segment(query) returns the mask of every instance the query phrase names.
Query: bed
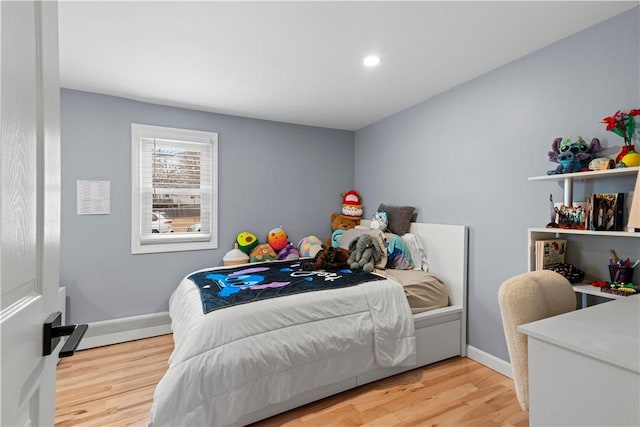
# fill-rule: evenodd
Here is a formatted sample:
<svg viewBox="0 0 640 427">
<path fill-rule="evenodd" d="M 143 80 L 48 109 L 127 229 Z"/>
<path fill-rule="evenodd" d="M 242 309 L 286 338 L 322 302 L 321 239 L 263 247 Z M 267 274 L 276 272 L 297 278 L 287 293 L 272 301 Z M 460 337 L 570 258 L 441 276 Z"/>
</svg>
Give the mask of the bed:
<svg viewBox="0 0 640 427">
<path fill-rule="evenodd" d="M 412 223 L 409 232 L 417 237 L 426 252 L 429 272 L 446 284 L 449 306 L 413 314 L 401 283 L 392 277 L 376 275 L 375 281 L 351 285 L 325 291 L 299 293 L 280 298 L 272 298 L 203 313 L 203 302 L 192 275 L 181 282 L 169 301 L 175 347 L 169 361 L 169 368 L 155 390 L 150 426 L 177 425 L 246 425 L 342 391 L 454 356 L 466 356 L 467 226 Z"/>
</svg>

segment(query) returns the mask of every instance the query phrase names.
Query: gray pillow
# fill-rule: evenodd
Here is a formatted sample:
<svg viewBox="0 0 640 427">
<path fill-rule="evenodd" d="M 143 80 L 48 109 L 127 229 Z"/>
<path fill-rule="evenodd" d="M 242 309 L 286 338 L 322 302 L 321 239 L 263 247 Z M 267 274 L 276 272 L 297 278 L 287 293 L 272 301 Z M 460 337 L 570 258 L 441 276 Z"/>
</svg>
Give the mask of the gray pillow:
<svg viewBox="0 0 640 427">
<path fill-rule="evenodd" d="M 378 208 L 378 211 L 386 211 L 388 215 L 388 225 L 387 227 L 390 232 L 401 236 L 405 234 L 409 231 L 411 222 L 416 208 L 412 206 L 394 206 L 381 203 Z"/>
</svg>

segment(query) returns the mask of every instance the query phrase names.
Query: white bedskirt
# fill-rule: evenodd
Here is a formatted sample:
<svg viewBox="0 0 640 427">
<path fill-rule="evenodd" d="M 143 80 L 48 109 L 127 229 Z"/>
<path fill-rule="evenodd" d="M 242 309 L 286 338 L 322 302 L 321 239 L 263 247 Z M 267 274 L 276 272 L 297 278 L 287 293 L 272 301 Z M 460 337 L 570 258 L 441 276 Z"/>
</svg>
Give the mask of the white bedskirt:
<svg viewBox="0 0 640 427">
<path fill-rule="evenodd" d="M 244 304 L 203 314 L 198 288 L 185 277 L 169 300 L 175 349 L 169 360 L 170 367 L 155 390 L 151 416 L 152 426 L 219 426 L 234 425 L 243 415 L 289 399 L 301 393 L 363 373 L 375 367 L 409 366 L 415 364 L 415 336 L 412 315 L 401 285 L 393 280 L 386 279 L 334 290 L 310 292 Z"/>
</svg>

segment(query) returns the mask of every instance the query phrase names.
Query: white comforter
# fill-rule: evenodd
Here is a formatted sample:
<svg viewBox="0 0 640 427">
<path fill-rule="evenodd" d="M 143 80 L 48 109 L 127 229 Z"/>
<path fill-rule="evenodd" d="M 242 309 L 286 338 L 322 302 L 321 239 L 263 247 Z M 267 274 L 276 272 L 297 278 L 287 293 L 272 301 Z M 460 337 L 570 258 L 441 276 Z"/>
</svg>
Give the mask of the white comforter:
<svg viewBox="0 0 640 427">
<path fill-rule="evenodd" d="M 260 301 L 214 311 L 204 315 L 198 289 L 190 280 L 184 278 L 170 299 L 170 313 L 175 344 L 169 368 L 155 390 L 151 416 L 152 426 L 218 426 L 233 425 L 244 415 L 276 403 L 285 401 L 301 393 L 360 374 L 376 366 L 389 367 L 415 364 L 415 341 L 412 315 L 401 285 L 393 280 L 386 279 L 334 290 L 310 292 Z"/>
</svg>

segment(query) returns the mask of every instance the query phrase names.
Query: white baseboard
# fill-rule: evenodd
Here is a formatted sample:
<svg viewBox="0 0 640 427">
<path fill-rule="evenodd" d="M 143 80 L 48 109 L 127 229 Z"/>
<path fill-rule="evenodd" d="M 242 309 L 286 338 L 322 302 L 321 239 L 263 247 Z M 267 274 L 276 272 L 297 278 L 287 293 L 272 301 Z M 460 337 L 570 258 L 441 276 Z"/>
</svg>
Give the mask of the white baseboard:
<svg viewBox="0 0 640 427">
<path fill-rule="evenodd" d="M 170 318 L 168 312 L 156 313 L 89 323 L 89 327 L 78 348 L 80 350 L 114 344 L 162 335 L 171 333 L 170 322 Z"/>
<path fill-rule="evenodd" d="M 468 345 L 467 348 L 467 356 L 473 360 L 497 372 L 510 378 L 513 378 L 512 373 L 511 365 L 507 362 L 492 355 L 476 348 L 472 346 Z"/>
</svg>

